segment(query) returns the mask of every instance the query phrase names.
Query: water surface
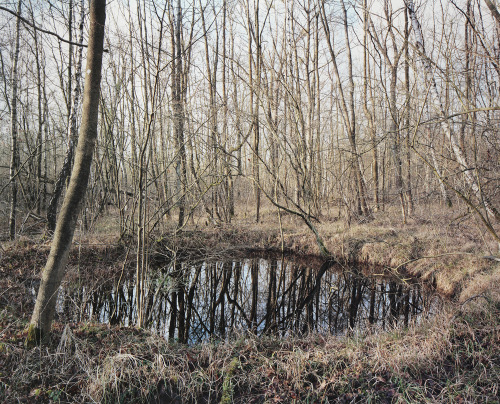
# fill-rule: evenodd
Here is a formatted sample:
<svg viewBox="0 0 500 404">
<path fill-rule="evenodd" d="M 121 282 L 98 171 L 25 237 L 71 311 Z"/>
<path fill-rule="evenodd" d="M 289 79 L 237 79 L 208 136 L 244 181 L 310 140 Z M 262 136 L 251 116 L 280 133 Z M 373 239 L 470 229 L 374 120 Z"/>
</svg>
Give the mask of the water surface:
<svg viewBox="0 0 500 404">
<path fill-rule="evenodd" d="M 439 309 L 438 300 L 425 293 L 419 284 L 409 284 L 383 275 L 364 276 L 355 268 L 346 268 L 332 263 L 304 262 L 291 259 L 249 258 L 214 261 L 172 262 L 152 272 L 146 282 L 144 298 L 144 316 L 146 327 L 169 339 L 191 344 L 214 339 L 226 339 L 249 331 L 258 335 L 270 333 L 280 336 L 299 335 L 310 332 L 339 335 L 358 332 L 369 327 L 375 330 L 401 325 L 406 326 Z M 60 321 L 76 321 L 91 320 L 109 324 L 135 325 L 137 318 L 137 309 L 135 281 L 122 279 L 104 282 L 92 288 L 67 285 L 60 290 L 57 311 Z"/>
</svg>

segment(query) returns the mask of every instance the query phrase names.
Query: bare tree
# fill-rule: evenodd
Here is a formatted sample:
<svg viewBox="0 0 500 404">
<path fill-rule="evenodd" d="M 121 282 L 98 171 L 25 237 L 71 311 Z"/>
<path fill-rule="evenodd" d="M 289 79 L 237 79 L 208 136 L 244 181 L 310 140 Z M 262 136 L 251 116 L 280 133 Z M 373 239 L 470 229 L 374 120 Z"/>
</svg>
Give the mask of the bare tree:
<svg viewBox="0 0 500 404">
<path fill-rule="evenodd" d="M 75 163 L 71 175 L 70 182 L 57 223 L 49 256 L 43 274 L 29 328 L 26 344 L 30 347 L 40 342 L 49 334 L 55 310 L 58 290 L 63 277 L 75 229 L 76 223 L 87 187 L 95 144 L 97 136 L 98 112 L 105 23 L 106 13 L 105 14 L 106 0 L 92 0 L 90 7 L 90 26 L 85 83 L 83 101 L 82 123 L 75 158 Z"/>
<path fill-rule="evenodd" d="M 260 221 L 261 196 L 260 177 L 260 160 L 259 156 L 260 134 L 259 108 L 260 104 L 261 66 L 262 50 L 261 37 L 262 33 L 259 18 L 259 8 L 260 4 L 259 0 L 254 0 L 253 10 L 250 9 L 250 3 L 247 4 L 247 23 L 248 45 L 248 81 L 250 93 L 250 107 L 251 125 L 253 129 L 252 160 L 252 174 L 254 185 L 254 192 L 256 200 L 256 222 Z M 255 52 L 253 46 L 253 42 L 255 42 Z"/>
<path fill-rule="evenodd" d="M 373 192 L 374 211 L 376 212 L 380 209 L 379 194 L 379 177 L 378 148 L 374 118 L 368 104 L 369 92 L 369 87 L 370 73 L 369 56 L 368 45 L 369 23 L 369 13 L 367 0 L 364 0 L 363 7 L 363 21 L 364 25 L 363 36 L 363 106 L 367 121 L 366 123 L 370 135 L 372 151 Z"/>
<path fill-rule="evenodd" d="M 75 75 L 75 86 L 73 90 L 73 95 L 71 98 L 71 87 L 69 87 L 68 97 L 70 100 L 70 107 L 68 131 L 68 146 L 64 162 L 55 184 L 52 198 L 50 200 L 47 212 L 47 228 L 50 233 L 54 231 L 56 223 L 57 207 L 65 185 L 70 174 L 71 166 L 73 163 L 74 151 L 77 140 L 77 116 L 79 112 L 79 108 L 81 92 L 81 71 L 83 46 L 78 46 L 78 56 Z M 81 0 L 80 9 L 79 38 L 79 44 L 83 44 L 84 18 L 85 14 L 84 1 Z M 70 20 L 71 22 L 73 8 L 72 3 L 70 5 Z M 69 54 L 72 55 L 72 44 L 70 44 L 70 49 Z M 68 81 L 70 86 L 72 82 L 71 77 Z M 69 74 L 71 74 L 71 67 L 69 68 Z M 70 56 L 70 62 L 69 66 L 71 66 L 71 58 Z"/>
<path fill-rule="evenodd" d="M 383 56 L 389 70 L 390 78 L 390 88 L 387 96 L 391 118 L 391 123 L 389 127 L 389 135 L 391 139 L 391 148 L 395 172 L 395 183 L 398 194 L 400 200 L 403 222 L 406 223 L 407 215 L 407 208 L 405 202 L 403 191 L 402 161 L 401 154 L 401 145 L 400 122 L 397 105 L 397 91 L 399 62 L 405 51 L 406 46 L 399 47 L 397 41 L 393 26 L 394 22 L 394 14 L 389 0 L 384 0 L 384 11 L 387 28 L 387 35 L 385 35 L 385 41 L 380 40 L 373 23 L 370 19 L 372 29 L 370 33 L 375 44 Z M 388 37 L 390 38 L 392 44 L 388 45 Z M 392 59 L 391 57 L 389 49 L 392 49 Z"/>
<path fill-rule="evenodd" d="M 446 115 L 438 92 L 438 88 L 435 80 L 431 61 L 426 53 L 422 31 L 419 21 L 416 15 L 413 0 L 405 0 L 412 24 L 413 29 L 415 36 L 416 48 L 419 52 L 425 78 L 428 83 L 431 97 L 435 104 L 442 119 L 440 124 L 455 156 L 456 161 L 463 172 L 466 181 L 470 187 L 476 199 L 489 215 L 493 216 L 498 223 L 500 220 L 500 214 L 496 208 L 489 199 L 487 195 L 482 192 L 481 185 L 478 181 L 478 177 L 474 174 L 474 170 L 470 166 L 462 149 L 461 149 L 459 141 L 451 126 L 450 122 Z M 472 208 L 476 211 L 487 228 L 499 243 L 500 239 L 489 221 L 487 216 L 485 217 L 465 195 L 454 188 L 455 192 Z M 441 177 L 440 181 L 445 181 Z"/>
<path fill-rule="evenodd" d="M 342 9 L 344 32 L 348 63 L 348 81 L 347 92 L 342 83 L 337 61 L 337 52 L 335 51 L 333 34 L 330 28 L 329 16 L 327 15 L 324 2 L 320 6 L 320 12 L 322 23 L 326 36 L 327 45 L 329 50 L 334 71 L 337 81 L 337 85 L 339 92 L 339 102 L 351 149 L 352 158 L 356 184 L 356 189 L 357 209 L 359 215 L 369 215 L 370 213 L 366 200 L 366 187 L 361 168 L 361 162 L 356 139 L 356 120 L 355 97 L 355 90 L 353 66 L 349 37 L 348 16 L 344 0 L 341 1 Z"/>
<path fill-rule="evenodd" d="M 11 195 L 10 216 L 9 220 L 10 226 L 10 239 L 14 240 L 16 236 L 16 222 L 17 200 L 17 175 L 19 154 L 18 147 L 18 119 L 17 112 L 18 84 L 18 63 L 20 47 L 20 19 L 22 3 L 22 0 L 18 0 L 17 11 L 18 16 L 16 20 L 16 29 L 13 61 L 11 79 L 12 93 L 10 105 L 11 113 L 11 154 L 10 173 Z"/>
<path fill-rule="evenodd" d="M 182 49 L 181 41 L 182 17 L 182 12 L 181 1 L 177 0 L 176 11 L 173 21 L 174 32 L 172 36 L 173 67 L 172 82 L 172 88 L 173 100 L 172 104 L 174 125 L 174 135 L 177 156 L 175 165 L 177 190 L 179 197 L 177 204 L 179 208 L 178 227 L 182 227 L 184 223 L 186 199 L 187 181 L 187 171 L 186 154 L 184 130 L 185 121 L 184 102 L 185 89 L 182 83 L 183 73 L 183 60 L 185 53 Z"/>
</svg>

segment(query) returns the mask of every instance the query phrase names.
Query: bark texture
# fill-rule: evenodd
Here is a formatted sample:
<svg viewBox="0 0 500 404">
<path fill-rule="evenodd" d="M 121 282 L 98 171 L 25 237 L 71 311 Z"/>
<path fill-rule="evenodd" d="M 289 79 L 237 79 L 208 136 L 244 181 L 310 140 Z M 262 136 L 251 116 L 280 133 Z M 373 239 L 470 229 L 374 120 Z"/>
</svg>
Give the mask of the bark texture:
<svg viewBox="0 0 500 404">
<path fill-rule="evenodd" d="M 18 81 L 18 63 L 20 47 L 20 17 L 18 17 L 16 21 L 16 34 L 14 54 L 12 70 L 12 80 L 11 117 L 11 151 L 10 174 L 11 196 L 11 202 L 9 224 L 10 231 L 9 232 L 11 240 L 14 240 L 16 235 L 16 222 L 17 200 L 17 184 L 18 154 L 17 136 L 18 138 L 17 105 Z M 17 8 L 18 16 L 20 16 L 21 12 L 22 1 L 19 0 Z"/>
<path fill-rule="evenodd" d="M 90 173 L 93 152 L 97 136 L 98 110 L 99 103 L 105 17 L 106 0 L 92 0 L 90 7 L 90 27 L 86 73 L 83 102 L 82 122 L 75 157 L 75 161 L 71 176 L 69 185 L 56 226 L 54 237 L 49 256 L 44 270 L 33 313 L 26 343 L 28 347 L 35 345 L 45 338 L 49 333 L 55 310 L 58 290 L 63 277 L 78 216 L 86 190 Z"/>
</svg>

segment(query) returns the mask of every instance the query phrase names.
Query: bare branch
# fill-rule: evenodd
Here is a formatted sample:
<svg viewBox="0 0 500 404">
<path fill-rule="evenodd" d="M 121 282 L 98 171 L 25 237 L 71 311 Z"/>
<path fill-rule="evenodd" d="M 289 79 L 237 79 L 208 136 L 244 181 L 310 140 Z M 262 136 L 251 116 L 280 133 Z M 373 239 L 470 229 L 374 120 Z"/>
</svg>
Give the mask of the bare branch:
<svg viewBox="0 0 500 404">
<path fill-rule="evenodd" d="M 54 36 L 55 37 L 60 41 L 68 44 L 87 48 L 87 45 L 76 42 L 70 41 L 62 37 L 56 33 L 51 31 L 46 30 L 35 25 L 35 23 L 28 20 L 17 13 L 2 6 L 0 6 L 0 10 L 6 11 L 7 12 L 18 18 L 24 23 L 28 25 L 37 31 Z"/>
</svg>

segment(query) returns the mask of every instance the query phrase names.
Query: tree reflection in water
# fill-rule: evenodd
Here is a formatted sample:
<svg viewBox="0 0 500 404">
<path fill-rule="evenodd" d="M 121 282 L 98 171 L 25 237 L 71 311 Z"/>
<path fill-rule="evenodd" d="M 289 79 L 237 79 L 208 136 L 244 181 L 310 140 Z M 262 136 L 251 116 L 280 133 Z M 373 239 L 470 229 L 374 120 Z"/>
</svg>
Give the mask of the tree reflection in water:
<svg viewBox="0 0 500 404">
<path fill-rule="evenodd" d="M 302 264 L 289 259 L 252 259 L 189 263 L 176 261 L 164 267 L 148 280 L 145 292 L 147 305 L 145 309 L 146 326 L 172 340 L 192 344 L 213 339 L 224 339 L 249 330 L 258 335 L 270 333 L 280 336 L 294 335 L 312 332 L 337 335 L 355 332 L 370 327 L 376 330 L 399 325 L 405 326 L 438 309 L 438 303 L 425 293 L 419 284 L 403 284 L 389 277 L 373 276 L 365 277 L 355 268 L 343 268 L 333 263 L 313 264 Z M 91 291 L 84 287 L 77 291 L 61 290 L 57 309 L 59 317 L 69 321 L 93 320 L 111 324 L 134 325 L 136 317 L 134 280 L 130 280 L 117 285 L 106 283 Z"/>
</svg>

